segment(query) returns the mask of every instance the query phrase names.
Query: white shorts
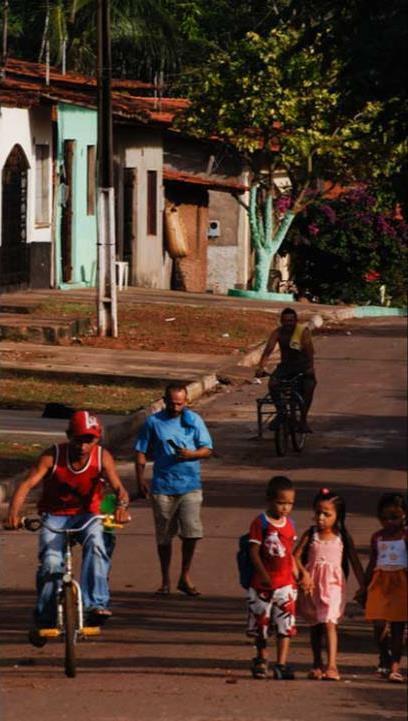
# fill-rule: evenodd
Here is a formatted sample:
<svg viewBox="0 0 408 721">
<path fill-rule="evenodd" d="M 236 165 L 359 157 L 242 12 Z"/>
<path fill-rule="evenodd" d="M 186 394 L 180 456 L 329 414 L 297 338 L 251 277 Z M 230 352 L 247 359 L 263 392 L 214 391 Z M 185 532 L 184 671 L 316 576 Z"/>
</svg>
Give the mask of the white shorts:
<svg viewBox="0 0 408 721">
<path fill-rule="evenodd" d="M 297 592 L 292 584 L 272 590 L 257 590 L 251 587 L 248 590 L 247 598 L 248 608 L 248 618 L 247 635 L 266 640 L 271 633 L 272 627 L 274 626 L 278 635 L 289 637 L 295 635 L 296 631 L 295 624 L 295 607 Z"/>
</svg>

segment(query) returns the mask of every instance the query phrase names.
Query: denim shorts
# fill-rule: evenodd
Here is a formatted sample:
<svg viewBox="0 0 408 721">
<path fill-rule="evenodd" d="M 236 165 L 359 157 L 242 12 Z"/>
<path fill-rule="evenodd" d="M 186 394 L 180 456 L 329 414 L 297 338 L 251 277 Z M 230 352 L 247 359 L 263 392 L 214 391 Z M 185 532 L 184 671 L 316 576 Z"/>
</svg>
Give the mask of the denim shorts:
<svg viewBox="0 0 408 721">
<path fill-rule="evenodd" d="M 201 509 L 203 498 L 202 490 L 199 489 L 180 495 L 155 494 L 151 496 L 155 523 L 157 545 L 168 545 L 174 536 L 178 534 L 183 539 L 199 539 L 203 537 L 203 528 L 201 520 Z"/>
</svg>

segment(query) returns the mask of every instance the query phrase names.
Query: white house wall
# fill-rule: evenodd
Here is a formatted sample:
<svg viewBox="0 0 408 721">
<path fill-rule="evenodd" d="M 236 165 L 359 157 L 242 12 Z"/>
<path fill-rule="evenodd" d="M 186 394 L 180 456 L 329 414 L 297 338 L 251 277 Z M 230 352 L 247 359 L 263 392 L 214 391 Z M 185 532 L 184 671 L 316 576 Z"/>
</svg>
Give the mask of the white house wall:
<svg viewBox="0 0 408 721">
<path fill-rule="evenodd" d="M 9 154 L 15 144 L 19 144 L 25 152 L 29 166 L 28 173 L 27 202 L 27 242 L 52 242 L 52 227 L 51 223 L 52 211 L 52 134 L 51 111 L 45 108 L 25 109 L 0 106 L 0 174 Z M 47 226 L 37 227 L 35 223 L 35 144 L 48 144 L 50 148 L 49 159 L 49 222 Z M 1 219 L 2 205 L 0 201 L 0 229 L 1 227 Z"/>
<path fill-rule="evenodd" d="M 137 128 L 122 128 L 116 132 L 118 158 L 123 167 L 137 169 L 136 198 L 136 240 L 132 249 L 133 261 L 132 283 L 138 286 L 156 288 L 170 288 L 171 266 L 171 259 L 163 250 L 163 216 L 164 202 L 163 179 L 163 151 L 161 133 Z M 148 170 L 157 172 L 157 196 L 156 200 L 157 214 L 157 235 L 147 235 L 147 174 Z M 118 227 L 122 227 L 122 218 L 118 219 Z"/>
</svg>

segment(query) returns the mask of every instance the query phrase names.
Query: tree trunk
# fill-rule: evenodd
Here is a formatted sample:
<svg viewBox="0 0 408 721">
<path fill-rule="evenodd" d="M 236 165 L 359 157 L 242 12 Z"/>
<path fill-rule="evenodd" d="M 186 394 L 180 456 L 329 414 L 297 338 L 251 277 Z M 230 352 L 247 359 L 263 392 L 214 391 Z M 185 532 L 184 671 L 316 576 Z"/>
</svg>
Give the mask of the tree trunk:
<svg viewBox="0 0 408 721">
<path fill-rule="evenodd" d="M 251 225 L 251 238 L 252 246 L 255 251 L 255 271 L 253 285 L 253 290 L 263 292 L 267 292 L 268 288 L 269 271 L 273 257 L 278 251 L 281 246 L 292 223 L 295 216 L 294 212 L 288 211 L 283 218 L 277 231 L 272 239 L 271 238 L 264 248 L 259 236 L 259 231 L 253 215 Z"/>
<path fill-rule="evenodd" d="M 273 252 L 260 248 L 255 248 L 255 272 L 253 286 L 253 290 L 260 292 L 268 292 L 268 283 L 270 266 L 273 256 Z"/>
</svg>

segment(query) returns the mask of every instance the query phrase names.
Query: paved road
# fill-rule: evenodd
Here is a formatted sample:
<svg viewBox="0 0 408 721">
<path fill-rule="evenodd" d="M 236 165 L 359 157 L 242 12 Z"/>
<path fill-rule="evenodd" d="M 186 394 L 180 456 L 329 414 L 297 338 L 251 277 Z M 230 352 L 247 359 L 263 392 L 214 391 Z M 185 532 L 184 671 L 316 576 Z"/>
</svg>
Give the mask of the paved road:
<svg viewBox="0 0 408 721">
<path fill-rule="evenodd" d="M 271 721 L 313 721 L 324 713 L 334 721 L 361 721 L 405 718 L 406 689 L 376 680 L 372 672 L 376 660 L 370 630 L 352 603 L 342 625 L 340 663 L 343 681 L 331 684 L 306 681 L 310 660 L 307 632 L 302 626 L 293 644 L 292 659 L 299 673 L 297 682 L 255 682 L 249 677 L 248 664 L 253 652 L 243 636 L 244 606 L 237 582 L 234 559 L 237 539 L 263 504 L 264 484 L 274 471 L 284 471 L 295 480 L 298 491 L 294 517 L 300 530 L 310 523 L 312 497 L 317 488 L 327 484 L 345 494 L 349 510 L 349 525 L 364 561 L 370 535 L 376 527 L 375 506 L 382 489 L 405 487 L 405 323 L 396 321 L 354 330 L 352 335 L 330 336 L 319 341 L 319 383 L 312 421 L 315 431 L 303 455 L 276 459 L 268 437 L 261 441 L 255 438 L 254 401 L 260 386 L 230 387 L 199 405 L 214 435 L 219 456 L 205 465 L 206 506 L 204 514 L 207 539 L 199 546 L 194 579 L 204 595 L 194 600 L 175 593 L 165 600 L 151 596 L 158 580 L 151 513 L 145 502 L 133 509 L 134 521 L 119 538 L 112 578 L 114 617 L 100 640 L 79 646 L 80 672 L 75 680 L 64 679 L 61 666 L 62 646 L 51 642 L 42 650 L 34 650 L 25 643 L 25 630 L 33 597 L 32 588 L 35 565 L 35 542 L 29 533 L 1 534 L 3 552 L 2 601 L 5 623 L 2 659 L 3 721 L 61 721 L 65 719 L 109 721 L 249 721 L 262 718 Z M 131 479 L 131 464 L 120 464 L 124 478 Z M 178 551 L 175 555 L 174 579 L 176 583 Z M 352 580 L 348 591 L 351 599 L 355 585 Z"/>
</svg>

